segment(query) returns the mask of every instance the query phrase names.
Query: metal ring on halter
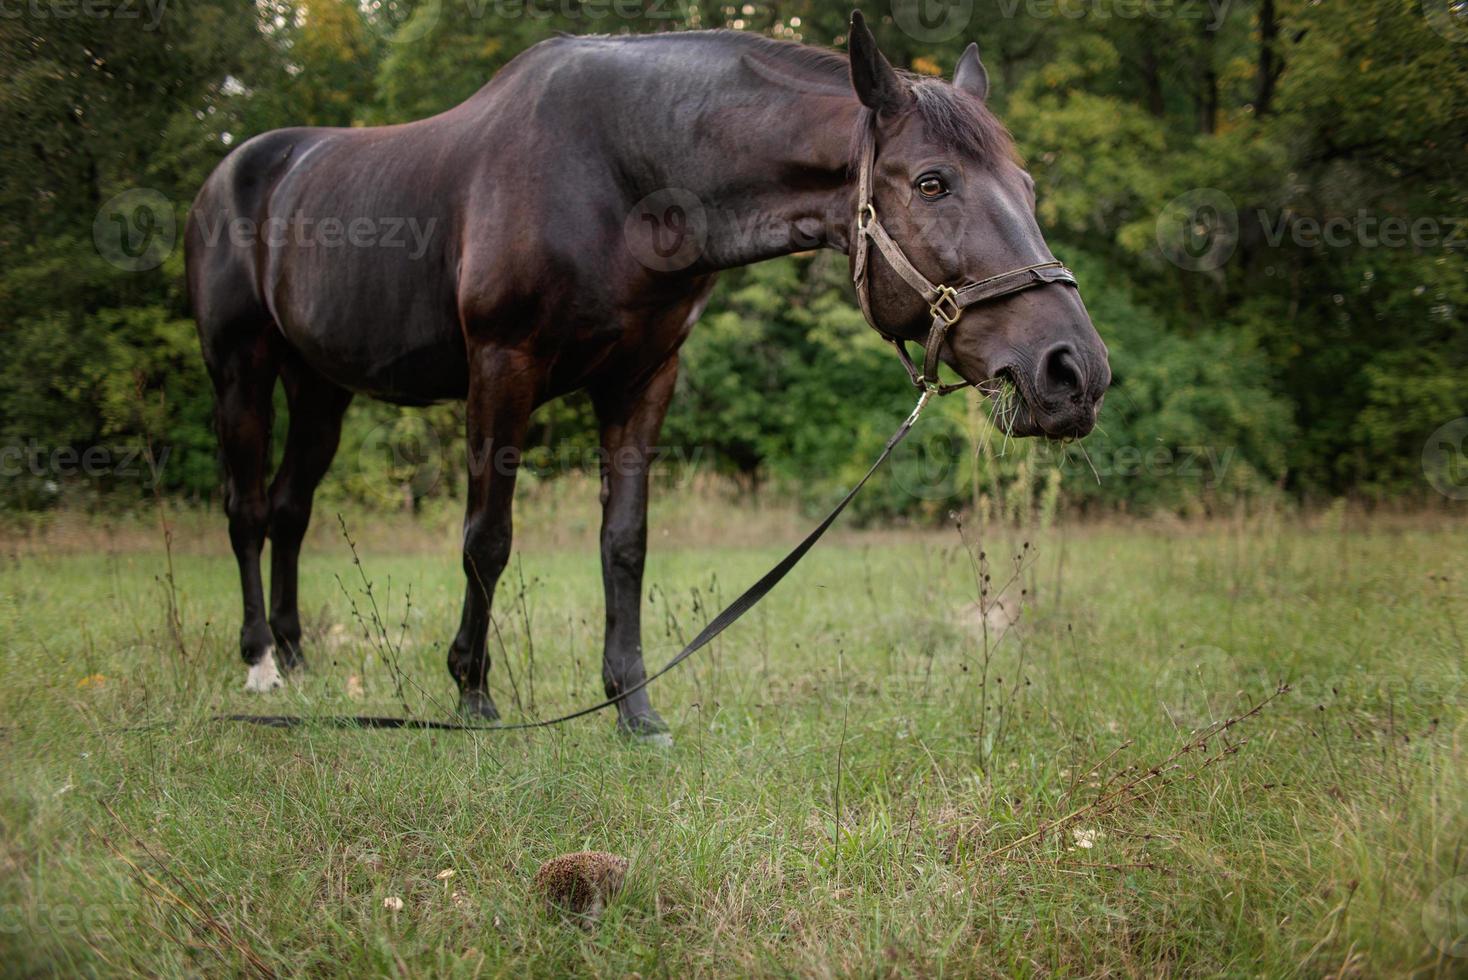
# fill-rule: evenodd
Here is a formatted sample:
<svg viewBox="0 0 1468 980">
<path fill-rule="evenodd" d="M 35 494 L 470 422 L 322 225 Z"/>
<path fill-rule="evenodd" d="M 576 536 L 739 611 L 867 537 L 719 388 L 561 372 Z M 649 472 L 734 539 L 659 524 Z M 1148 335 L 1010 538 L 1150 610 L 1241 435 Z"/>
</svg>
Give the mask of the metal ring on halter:
<svg viewBox="0 0 1468 980">
<path fill-rule="evenodd" d="M 957 290 L 950 286 L 942 285 L 937 288 L 937 295 L 930 304 L 930 311 L 934 317 L 942 319 L 946 325 L 951 326 L 958 320 L 962 313 L 962 307 L 959 302 Z M 945 309 L 943 305 L 946 301 L 950 309 Z"/>
</svg>

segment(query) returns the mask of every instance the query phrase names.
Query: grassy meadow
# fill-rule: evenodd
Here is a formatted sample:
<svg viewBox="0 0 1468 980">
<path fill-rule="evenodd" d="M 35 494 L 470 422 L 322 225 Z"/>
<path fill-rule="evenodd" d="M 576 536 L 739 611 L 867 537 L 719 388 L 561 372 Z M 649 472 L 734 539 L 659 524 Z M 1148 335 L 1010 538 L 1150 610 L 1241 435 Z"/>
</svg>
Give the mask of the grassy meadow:
<svg viewBox="0 0 1468 980">
<path fill-rule="evenodd" d="M 108 523 L 80 518 L 5 533 L 0 585 L 0 974 L 22 976 L 142 973 L 150 975 L 627 976 L 1451 976 L 1468 974 L 1468 593 L 1468 523 L 1443 517 L 1263 516 L 1211 523 L 834 532 L 760 608 L 654 689 L 654 702 L 675 729 L 671 750 L 625 743 L 603 715 L 547 731 L 507 734 L 262 729 L 209 721 L 219 711 L 446 714 L 454 698 L 444 664 L 462 589 L 452 520 L 407 524 L 347 516 L 362 562 L 359 570 L 330 510 L 320 511 L 302 568 L 310 673 L 273 696 L 246 696 L 235 644 L 239 600 L 221 519 L 174 514 L 171 569 L 154 518 Z M 497 595 L 493 686 L 507 718 L 546 716 L 600 697 L 601 594 L 591 493 L 527 498 L 517 516 L 518 549 Z M 660 664 L 804 531 L 800 515 L 662 498 L 654 506 L 644 619 L 649 665 Z M 529 881 L 543 860 L 586 847 L 629 856 L 629 882 L 594 929 L 581 929 L 538 907 Z M 1020 621 L 975 612 L 1001 595 Z"/>
</svg>

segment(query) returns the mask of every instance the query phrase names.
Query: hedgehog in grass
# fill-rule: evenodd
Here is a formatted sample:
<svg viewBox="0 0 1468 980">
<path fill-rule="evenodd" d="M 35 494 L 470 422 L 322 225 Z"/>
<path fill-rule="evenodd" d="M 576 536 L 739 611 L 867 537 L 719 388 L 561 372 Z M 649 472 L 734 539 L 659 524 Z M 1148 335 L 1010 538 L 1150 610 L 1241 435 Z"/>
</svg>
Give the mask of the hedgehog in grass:
<svg viewBox="0 0 1468 980">
<path fill-rule="evenodd" d="M 549 908 L 574 915 L 580 919 L 583 928 L 589 928 L 596 923 L 610 898 L 621 890 L 628 867 L 628 859 L 611 853 L 596 851 L 585 851 L 558 856 L 544 863 L 535 875 L 534 888 Z"/>
</svg>

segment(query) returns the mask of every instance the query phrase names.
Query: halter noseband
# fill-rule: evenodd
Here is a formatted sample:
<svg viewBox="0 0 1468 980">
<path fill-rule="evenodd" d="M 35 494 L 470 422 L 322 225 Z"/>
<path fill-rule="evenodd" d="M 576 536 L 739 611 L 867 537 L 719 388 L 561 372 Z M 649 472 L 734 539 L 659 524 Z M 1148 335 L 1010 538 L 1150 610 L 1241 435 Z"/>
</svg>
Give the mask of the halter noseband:
<svg viewBox="0 0 1468 980">
<path fill-rule="evenodd" d="M 968 382 L 941 386 L 937 379 L 939 348 L 948 330 L 960 317 L 965 308 L 1038 286 L 1054 283 L 1077 284 L 1074 274 L 1057 260 L 1023 267 L 958 287 L 932 284 L 910 261 L 878 220 L 872 198 L 872 176 L 876 148 L 874 131 L 864 143 L 859 167 L 854 242 L 853 279 L 861 308 L 868 323 L 895 347 L 915 387 L 930 393 L 945 394 L 967 386 Z M 888 263 L 928 304 L 933 319 L 924 347 L 923 367 L 920 373 L 911 359 L 902 339 L 888 334 L 877 324 L 871 312 L 867 281 L 868 251 L 869 241 L 875 244 Z"/>
</svg>

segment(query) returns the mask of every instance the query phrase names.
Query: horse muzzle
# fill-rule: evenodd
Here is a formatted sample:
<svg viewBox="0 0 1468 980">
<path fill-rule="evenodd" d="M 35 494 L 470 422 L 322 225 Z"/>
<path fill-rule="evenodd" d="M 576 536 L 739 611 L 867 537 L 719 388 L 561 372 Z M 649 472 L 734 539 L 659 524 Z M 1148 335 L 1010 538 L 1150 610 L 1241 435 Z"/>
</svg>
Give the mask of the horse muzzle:
<svg viewBox="0 0 1468 980">
<path fill-rule="evenodd" d="M 1004 429 L 1013 436 L 1043 436 L 1059 439 L 1082 438 L 1093 430 L 1112 375 L 1105 352 L 1087 352 L 1068 342 L 1059 342 L 1050 346 L 1030 363 L 1000 366 L 993 373 L 994 377 L 1012 384 L 1013 394 L 1006 397 L 999 393 L 1004 386 L 985 386 L 998 400 L 996 417 Z"/>
</svg>

